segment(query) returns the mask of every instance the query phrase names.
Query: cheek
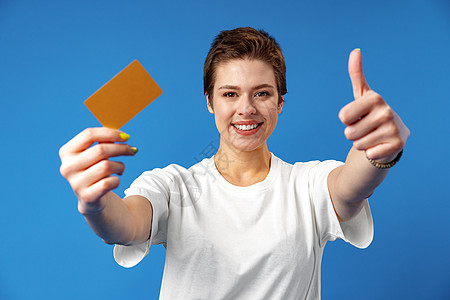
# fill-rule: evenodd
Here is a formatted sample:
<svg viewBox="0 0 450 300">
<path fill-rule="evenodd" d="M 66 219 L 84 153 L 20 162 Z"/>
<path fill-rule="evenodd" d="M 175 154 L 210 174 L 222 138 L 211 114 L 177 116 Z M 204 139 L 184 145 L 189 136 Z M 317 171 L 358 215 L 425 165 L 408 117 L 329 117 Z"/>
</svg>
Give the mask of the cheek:
<svg viewBox="0 0 450 300">
<path fill-rule="evenodd" d="M 266 119 L 271 120 L 276 120 L 278 115 L 278 109 L 277 105 L 273 105 L 272 103 L 268 104 L 262 103 L 264 104 L 260 106 L 259 111 Z"/>
<path fill-rule="evenodd" d="M 215 109 L 216 120 L 220 120 L 220 122 L 229 122 L 229 119 L 232 117 L 233 113 L 231 108 L 225 105 L 217 105 L 216 104 Z"/>
<path fill-rule="evenodd" d="M 215 112 L 215 120 L 216 126 L 219 131 L 223 130 L 230 122 L 230 117 L 225 110 L 217 109 Z"/>
</svg>

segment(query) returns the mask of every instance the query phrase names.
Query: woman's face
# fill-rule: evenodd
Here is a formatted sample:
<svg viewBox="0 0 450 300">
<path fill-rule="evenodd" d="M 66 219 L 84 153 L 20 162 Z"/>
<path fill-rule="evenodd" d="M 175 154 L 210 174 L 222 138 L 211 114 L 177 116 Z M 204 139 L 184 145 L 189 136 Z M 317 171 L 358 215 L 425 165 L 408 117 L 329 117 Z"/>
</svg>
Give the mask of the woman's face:
<svg viewBox="0 0 450 300">
<path fill-rule="evenodd" d="M 274 130 L 277 123 L 277 118 L 282 109 L 282 103 L 278 104 L 278 95 L 274 72 L 272 66 L 260 60 L 238 59 L 234 59 L 218 65 L 216 69 L 216 77 L 214 85 L 212 104 L 208 101 L 208 108 L 211 113 L 215 114 L 215 119 L 216 125 L 221 137 L 221 143 L 224 142 L 229 146 L 239 151 L 252 151 L 257 150 L 265 146 L 268 138 Z"/>
</svg>

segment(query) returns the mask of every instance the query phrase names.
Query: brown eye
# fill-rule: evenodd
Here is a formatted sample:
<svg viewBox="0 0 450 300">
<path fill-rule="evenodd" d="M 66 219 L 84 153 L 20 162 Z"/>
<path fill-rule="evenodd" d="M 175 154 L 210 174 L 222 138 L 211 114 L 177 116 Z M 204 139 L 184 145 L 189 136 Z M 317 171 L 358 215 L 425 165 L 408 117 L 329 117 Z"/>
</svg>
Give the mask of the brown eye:
<svg viewBox="0 0 450 300">
<path fill-rule="evenodd" d="M 227 92 L 222 95 L 225 97 L 236 97 L 237 96 L 235 92 Z"/>
<path fill-rule="evenodd" d="M 256 92 L 255 97 L 266 97 L 271 95 L 266 91 L 262 91 L 257 93 Z"/>
</svg>

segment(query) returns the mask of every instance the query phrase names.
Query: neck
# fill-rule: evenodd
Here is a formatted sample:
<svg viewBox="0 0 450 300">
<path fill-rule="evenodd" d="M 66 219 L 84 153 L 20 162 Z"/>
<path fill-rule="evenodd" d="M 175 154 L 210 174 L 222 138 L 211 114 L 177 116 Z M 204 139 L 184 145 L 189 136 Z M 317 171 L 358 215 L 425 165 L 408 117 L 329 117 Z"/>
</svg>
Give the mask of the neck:
<svg viewBox="0 0 450 300">
<path fill-rule="evenodd" d="M 224 143 L 221 143 L 218 151 L 214 158 L 215 165 L 221 175 L 229 182 L 238 186 L 249 186 L 262 181 L 266 178 L 269 172 L 271 155 L 266 144 L 262 148 L 249 151 L 238 151 L 225 146 Z"/>
</svg>

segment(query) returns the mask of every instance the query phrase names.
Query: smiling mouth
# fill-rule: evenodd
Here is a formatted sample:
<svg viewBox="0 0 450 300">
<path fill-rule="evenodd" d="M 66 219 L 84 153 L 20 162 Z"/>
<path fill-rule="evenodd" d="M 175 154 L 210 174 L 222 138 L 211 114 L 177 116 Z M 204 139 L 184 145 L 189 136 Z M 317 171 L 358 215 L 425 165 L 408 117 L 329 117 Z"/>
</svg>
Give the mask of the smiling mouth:
<svg viewBox="0 0 450 300">
<path fill-rule="evenodd" d="M 259 124 L 244 125 L 240 125 L 232 124 L 235 128 L 243 131 L 247 131 L 255 129 L 264 123 L 257 123 Z"/>
</svg>

